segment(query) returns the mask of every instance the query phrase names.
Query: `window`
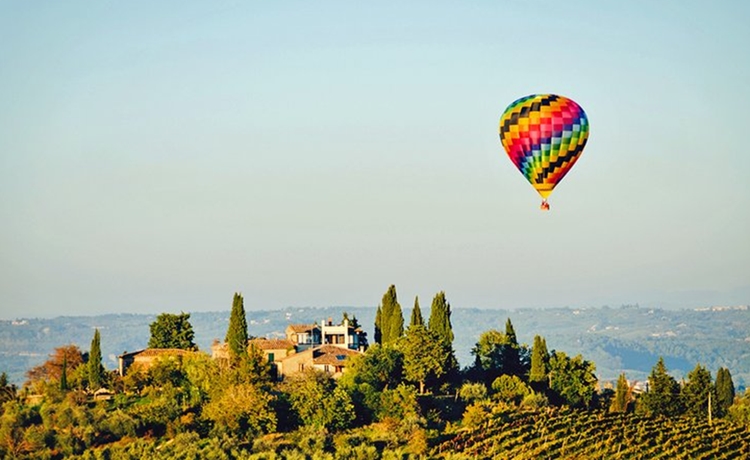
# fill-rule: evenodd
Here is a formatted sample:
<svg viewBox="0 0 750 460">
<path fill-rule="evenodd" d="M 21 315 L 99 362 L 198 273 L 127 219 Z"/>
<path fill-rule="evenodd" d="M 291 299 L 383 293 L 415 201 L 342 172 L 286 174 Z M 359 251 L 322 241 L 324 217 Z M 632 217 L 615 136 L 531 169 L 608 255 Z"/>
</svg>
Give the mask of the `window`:
<svg viewBox="0 0 750 460">
<path fill-rule="evenodd" d="M 304 363 L 299 363 L 298 367 L 298 371 L 301 372 L 303 372 L 305 368 L 305 367 Z"/>
<path fill-rule="evenodd" d="M 274 362 L 275 357 L 274 353 L 268 353 L 268 361 L 270 362 Z"/>
</svg>

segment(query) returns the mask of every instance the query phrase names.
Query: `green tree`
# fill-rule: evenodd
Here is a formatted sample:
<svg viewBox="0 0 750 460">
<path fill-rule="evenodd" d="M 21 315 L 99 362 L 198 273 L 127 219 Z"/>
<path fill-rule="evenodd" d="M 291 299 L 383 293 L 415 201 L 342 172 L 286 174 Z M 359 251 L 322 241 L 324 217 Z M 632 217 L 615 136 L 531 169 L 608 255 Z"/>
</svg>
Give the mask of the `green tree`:
<svg viewBox="0 0 750 460">
<path fill-rule="evenodd" d="M 97 328 L 95 329 L 95 333 L 91 343 L 91 346 L 89 354 L 89 359 L 87 364 L 89 389 L 96 390 L 100 388 L 104 382 L 105 376 L 105 371 L 101 361 L 102 359 L 100 341 L 100 334 Z M 65 363 L 66 371 L 67 373 L 67 360 Z"/>
<path fill-rule="evenodd" d="M 382 311 L 380 320 L 381 342 L 383 344 L 394 342 L 402 336 L 404 332 L 404 320 L 401 307 L 397 300 L 396 288 L 392 284 L 382 298 Z"/>
<path fill-rule="evenodd" d="M 487 399 L 487 387 L 482 383 L 477 383 L 467 382 L 461 386 L 458 394 L 460 398 L 464 401 L 468 403 L 472 403 L 477 401 L 481 401 Z"/>
<path fill-rule="evenodd" d="M 610 412 L 615 412 L 624 413 L 628 411 L 628 407 L 631 401 L 632 397 L 631 389 L 627 379 L 624 373 L 621 373 L 617 381 L 614 398 L 610 407 Z"/>
<path fill-rule="evenodd" d="M 393 346 L 382 346 L 377 344 L 368 348 L 364 354 L 351 357 L 347 362 L 347 368 L 340 380 L 341 385 L 357 384 L 366 384 L 378 392 L 388 388 L 395 388 L 403 380 L 403 366 L 404 354 Z"/>
<path fill-rule="evenodd" d="M 529 377 L 529 381 L 532 387 L 539 391 L 543 391 L 547 386 L 549 367 L 549 362 L 550 356 L 546 344 L 546 340 L 537 334 L 534 339 L 531 355 L 531 363 Z"/>
<path fill-rule="evenodd" d="M 438 379 L 448 372 L 450 365 L 450 358 L 452 351 L 448 345 L 434 332 L 429 330 L 423 326 L 416 326 L 408 328 L 406 335 L 399 340 L 397 346 L 404 356 L 404 373 L 407 380 L 419 385 L 419 394 L 425 394 L 425 384 L 428 379 Z"/>
<path fill-rule="evenodd" d="M 520 375 L 519 370 L 523 368 L 517 343 L 512 342 L 511 337 L 497 330 L 492 329 L 484 332 L 480 335 L 479 340 L 470 352 L 475 356 L 475 362 L 474 367 L 475 373 L 489 385 L 499 376 L 503 374 Z"/>
<path fill-rule="evenodd" d="M 454 336 L 450 319 L 451 313 L 450 305 L 446 300 L 444 291 L 440 291 L 433 299 L 428 324 L 428 329 L 436 334 L 442 340 L 452 347 Z"/>
<path fill-rule="evenodd" d="M 326 373 L 315 370 L 307 370 L 284 381 L 283 390 L 289 397 L 292 407 L 304 425 L 319 428 L 324 428 L 332 430 L 340 430 L 348 428 L 354 420 L 356 416 L 353 403 L 348 393 L 337 387 L 333 379 Z"/>
<path fill-rule="evenodd" d="M 68 390 L 67 373 L 67 358 L 64 357 L 63 360 L 61 375 L 60 380 L 60 390 L 64 392 Z"/>
<path fill-rule="evenodd" d="M 728 413 L 729 407 L 733 404 L 735 397 L 735 393 L 734 384 L 729 369 L 720 367 L 717 372 L 715 385 L 716 391 L 716 396 L 717 408 L 720 414 L 716 414 L 722 416 Z"/>
<path fill-rule="evenodd" d="M 418 295 L 415 299 L 414 307 L 411 314 L 410 326 L 424 325 L 424 321 L 419 304 Z"/>
<path fill-rule="evenodd" d="M 380 411 L 382 399 L 382 392 L 399 385 L 403 380 L 403 354 L 392 345 L 383 346 L 376 344 L 367 349 L 365 353 L 350 357 L 347 361 L 346 371 L 338 381 L 338 385 L 349 393 L 355 406 L 359 424 L 363 425 L 372 422 Z"/>
<path fill-rule="evenodd" d="M 585 408 L 590 407 L 596 390 L 597 382 L 594 363 L 583 359 L 581 355 L 570 358 L 563 352 L 554 351 L 550 358 L 550 389 L 559 402 L 566 404 L 572 407 Z"/>
<path fill-rule="evenodd" d="M 194 341 L 194 332 L 191 324 L 189 321 L 190 313 L 184 313 L 176 314 L 163 313 L 157 316 L 156 320 L 150 324 L 150 331 L 151 335 L 148 344 L 148 348 L 173 348 L 189 350 L 194 350 L 196 347 Z"/>
<path fill-rule="evenodd" d="M 532 393 L 531 388 L 527 385 L 517 376 L 504 374 L 495 379 L 492 384 L 492 388 L 494 393 L 494 397 L 499 400 L 510 403 L 517 404 L 521 403 L 525 397 Z"/>
<path fill-rule="evenodd" d="M 676 380 L 668 374 L 663 358 L 661 356 L 648 377 L 648 391 L 640 396 L 638 405 L 637 407 L 638 411 L 650 415 L 661 415 L 669 417 L 680 415 L 683 411 L 683 406 L 680 393 L 680 387 Z"/>
<path fill-rule="evenodd" d="M 229 324 L 225 340 L 228 344 L 230 359 L 235 363 L 243 357 L 247 356 L 248 338 L 248 332 L 245 312 L 243 295 L 236 293 L 234 295 L 232 307 L 230 315 Z"/>
<path fill-rule="evenodd" d="M 203 417 L 211 421 L 217 434 L 224 432 L 237 437 L 242 440 L 249 441 L 260 435 L 276 431 L 277 416 L 272 408 L 273 396 L 255 385 L 247 383 L 232 384 L 204 406 L 202 412 Z"/>
<path fill-rule="evenodd" d="M 505 358 L 506 368 L 505 372 L 511 375 L 520 376 L 518 377 L 524 376 L 525 373 L 523 368 L 524 366 L 521 359 L 521 349 L 517 340 L 517 336 L 511 321 L 508 317 L 505 326 L 505 335 L 510 346 L 505 349 Z"/>
<path fill-rule="evenodd" d="M 0 414 L 2 411 L 2 405 L 6 402 L 15 399 L 17 391 L 16 385 L 9 383 L 7 375 L 4 371 L 0 375 Z"/>
<path fill-rule="evenodd" d="M 694 417 L 704 419 L 708 418 L 709 406 L 708 408 L 709 398 L 711 399 L 713 413 L 716 413 L 716 396 L 710 372 L 699 363 L 693 370 L 688 373 L 687 380 L 681 390 L 682 401 L 685 406 L 686 413 Z"/>
<path fill-rule="evenodd" d="M 382 344 L 382 307 L 383 306 L 379 305 L 376 312 L 374 328 L 374 334 L 373 339 L 376 344 Z"/>
</svg>

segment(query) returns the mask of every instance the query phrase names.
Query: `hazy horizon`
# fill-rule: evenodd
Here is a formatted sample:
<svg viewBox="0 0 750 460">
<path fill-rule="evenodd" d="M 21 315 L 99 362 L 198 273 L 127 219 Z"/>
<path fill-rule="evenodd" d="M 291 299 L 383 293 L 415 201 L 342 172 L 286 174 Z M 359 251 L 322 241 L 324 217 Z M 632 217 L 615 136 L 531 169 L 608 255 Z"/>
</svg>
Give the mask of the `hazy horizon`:
<svg viewBox="0 0 750 460">
<path fill-rule="evenodd" d="M 703 2 L 481 2 L 469 5 L 448 2 L 314 3 L 73 3 L 0 2 L 0 230 L 0 318 L 229 309 L 233 292 L 243 292 L 248 311 L 307 305 L 377 305 L 389 284 L 396 284 L 401 305 L 410 309 L 417 294 L 424 306 L 442 289 L 454 308 L 596 307 L 629 304 L 667 308 L 750 304 L 750 214 L 744 200 L 750 190 L 744 131 L 750 99 L 749 27 L 750 3 L 732 0 L 716 5 Z M 550 197 L 551 212 L 539 212 L 539 196 L 509 161 L 498 139 L 498 120 L 509 103 L 524 95 L 549 92 L 567 96 L 583 106 L 590 123 L 590 139 L 578 163 Z"/>
</svg>

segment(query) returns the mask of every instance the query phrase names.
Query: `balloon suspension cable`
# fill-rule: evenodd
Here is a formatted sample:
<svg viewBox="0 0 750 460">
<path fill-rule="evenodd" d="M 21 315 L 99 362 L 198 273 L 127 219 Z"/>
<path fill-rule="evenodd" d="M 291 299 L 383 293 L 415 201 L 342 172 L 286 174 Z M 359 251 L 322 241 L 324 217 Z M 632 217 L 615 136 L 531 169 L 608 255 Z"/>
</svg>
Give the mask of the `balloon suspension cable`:
<svg viewBox="0 0 750 460">
<path fill-rule="evenodd" d="M 543 199 L 541 205 L 540 204 L 540 209 L 543 211 L 548 211 L 550 210 L 550 206 L 546 199 Z"/>
</svg>

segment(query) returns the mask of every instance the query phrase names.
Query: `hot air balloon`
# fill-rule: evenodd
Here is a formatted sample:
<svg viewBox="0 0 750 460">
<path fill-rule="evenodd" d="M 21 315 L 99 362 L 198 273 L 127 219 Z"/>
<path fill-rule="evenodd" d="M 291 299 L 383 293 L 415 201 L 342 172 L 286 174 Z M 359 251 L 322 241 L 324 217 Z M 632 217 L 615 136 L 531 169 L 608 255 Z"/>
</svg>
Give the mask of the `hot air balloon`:
<svg viewBox="0 0 750 460">
<path fill-rule="evenodd" d="M 509 105 L 500 118 L 499 135 L 502 144 L 512 162 L 542 197 L 541 210 L 549 210 L 547 199 L 557 185 L 570 170 L 579 158 L 586 144 L 589 133 L 589 122 L 583 109 L 574 101 L 562 96 L 551 94 L 538 94 L 520 98 Z"/>
</svg>

